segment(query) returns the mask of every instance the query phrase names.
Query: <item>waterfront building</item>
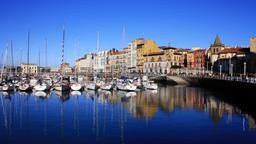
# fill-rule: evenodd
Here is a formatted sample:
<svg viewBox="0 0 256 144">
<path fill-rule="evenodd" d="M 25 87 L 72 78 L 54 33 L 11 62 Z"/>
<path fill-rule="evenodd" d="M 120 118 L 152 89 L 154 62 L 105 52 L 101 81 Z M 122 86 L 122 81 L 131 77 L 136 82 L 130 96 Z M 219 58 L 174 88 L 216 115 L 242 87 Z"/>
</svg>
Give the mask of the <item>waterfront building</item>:
<svg viewBox="0 0 256 144">
<path fill-rule="evenodd" d="M 191 52 L 188 52 L 187 57 L 187 68 L 192 69 L 194 68 L 194 55 L 193 51 L 189 51 Z"/>
<path fill-rule="evenodd" d="M 136 72 L 137 62 L 137 51 L 136 44 L 133 43 L 129 43 L 127 53 L 127 66 L 128 72 L 133 73 L 131 72 Z"/>
<path fill-rule="evenodd" d="M 214 65 L 214 69 L 218 71 L 220 71 L 220 67 L 221 65 L 221 70 L 222 72 L 230 75 L 231 73 L 234 74 L 238 74 L 236 73 L 243 74 L 244 69 L 244 65 L 245 61 L 248 65 L 249 61 L 250 48 L 232 47 L 228 47 L 226 48 L 220 52 L 219 51 L 218 59 Z M 246 67 L 247 71 L 248 71 L 249 67 Z"/>
<path fill-rule="evenodd" d="M 108 58 L 108 52 L 106 51 L 101 51 L 97 53 L 96 52 L 94 59 L 94 67 L 93 65 L 94 72 L 100 73 L 107 72 Z"/>
<path fill-rule="evenodd" d="M 205 52 L 207 52 L 203 49 L 197 49 L 193 51 L 194 63 L 192 64 L 194 64 L 193 68 L 200 70 L 204 69 L 205 63 Z"/>
<path fill-rule="evenodd" d="M 164 52 L 164 56 L 166 60 L 168 68 L 168 74 L 172 66 L 177 65 L 175 64 L 180 63 L 176 60 L 178 60 L 175 55 L 175 53 L 177 50 L 177 48 L 169 46 L 162 46 L 160 47 L 163 52 Z"/>
<path fill-rule="evenodd" d="M 122 74 L 126 73 L 126 67 L 127 57 L 127 53 L 128 49 L 126 47 L 125 49 L 118 51 L 120 50 L 113 49 L 109 51 L 109 58 L 110 72 L 113 74 Z"/>
<path fill-rule="evenodd" d="M 61 73 L 67 74 L 72 73 L 72 69 L 69 64 L 70 63 L 64 63 L 60 65 L 60 69 L 59 69 Z"/>
<path fill-rule="evenodd" d="M 167 69 L 168 73 L 172 71 L 173 70 L 182 68 L 187 67 L 187 55 L 189 52 L 189 50 L 187 49 L 181 49 L 169 46 L 160 46 L 162 52 L 163 50 L 164 54 L 164 55 L 166 59 L 167 65 Z"/>
<path fill-rule="evenodd" d="M 256 53 L 256 37 L 252 37 L 251 39 L 250 37 L 250 52 L 252 53 Z"/>
<path fill-rule="evenodd" d="M 76 63 L 75 66 L 76 72 L 81 73 L 93 73 L 94 56 L 92 53 L 91 54 L 87 54 L 83 57 L 78 59 L 77 61 L 76 59 Z"/>
<path fill-rule="evenodd" d="M 176 53 L 181 54 L 180 56 L 179 63 L 180 67 L 183 68 L 187 67 L 187 55 L 190 50 L 191 49 L 186 49 L 180 48 L 182 49 L 178 49 Z"/>
<path fill-rule="evenodd" d="M 168 64 L 165 57 L 165 53 L 163 52 L 153 52 L 155 53 L 150 53 L 142 56 L 146 57 L 145 58 L 145 60 L 143 68 L 144 73 L 151 74 L 168 74 L 170 69 L 168 68 Z"/>
<path fill-rule="evenodd" d="M 136 55 L 137 53 L 136 62 L 136 71 L 139 73 L 143 73 L 143 68 L 145 60 L 144 54 L 145 55 L 149 53 L 160 52 L 160 48 L 157 45 L 153 40 L 146 40 L 143 38 L 139 38 L 141 39 L 137 39 L 131 42 L 133 43 L 131 44 L 135 45 L 136 49 Z"/>
<path fill-rule="evenodd" d="M 31 74 L 37 74 L 39 70 L 39 69 L 38 65 L 34 64 L 21 64 L 22 73 Z"/>
</svg>

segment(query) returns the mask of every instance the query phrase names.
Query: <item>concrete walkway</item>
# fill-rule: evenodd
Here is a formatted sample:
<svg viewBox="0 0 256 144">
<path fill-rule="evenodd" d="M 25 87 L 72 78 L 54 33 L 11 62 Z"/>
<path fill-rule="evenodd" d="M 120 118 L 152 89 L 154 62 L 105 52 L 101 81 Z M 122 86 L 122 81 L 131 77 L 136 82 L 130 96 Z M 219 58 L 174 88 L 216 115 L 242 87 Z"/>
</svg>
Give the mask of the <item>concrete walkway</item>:
<svg viewBox="0 0 256 144">
<path fill-rule="evenodd" d="M 186 80 L 180 77 L 176 76 L 167 76 L 167 80 L 171 80 L 176 82 L 178 85 L 189 85 L 190 83 Z"/>
</svg>

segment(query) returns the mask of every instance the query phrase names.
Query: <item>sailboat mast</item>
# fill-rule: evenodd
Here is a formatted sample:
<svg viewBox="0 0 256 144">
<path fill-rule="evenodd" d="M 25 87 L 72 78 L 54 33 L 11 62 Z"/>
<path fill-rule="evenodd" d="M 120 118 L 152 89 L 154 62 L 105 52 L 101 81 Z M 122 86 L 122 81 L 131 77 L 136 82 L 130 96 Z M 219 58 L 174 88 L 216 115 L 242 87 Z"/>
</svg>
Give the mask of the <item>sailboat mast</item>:
<svg viewBox="0 0 256 144">
<path fill-rule="evenodd" d="M 10 49 L 11 47 L 11 64 L 10 73 L 12 73 L 12 70 L 14 67 L 13 52 L 13 48 L 12 39 L 10 43 L 11 43 Z"/>
<path fill-rule="evenodd" d="M 29 56 L 30 52 L 29 54 L 30 48 L 30 31 L 28 31 L 28 41 L 27 45 L 28 43 L 27 52 L 27 70 L 28 74 L 30 74 L 29 63 Z"/>
<path fill-rule="evenodd" d="M 124 49 L 125 37 L 125 26 L 123 26 L 122 36 L 121 41 L 121 51 L 123 47 Z M 121 75 L 122 75 L 124 71 L 125 63 L 120 63 L 122 64 L 121 67 L 122 71 L 121 69 Z"/>
<path fill-rule="evenodd" d="M 45 65 L 46 63 L 45 67 L 47 68 L 47 64 L 48 66 L 47 61 L 47 50 L 48 46 L 47 39 L 45 39 L 45 45 L 46 55 L 45 56 L 46 60 Z"/>
<path fill-rule="evenodd" d="M 99 43 L 100 39 L 100 34 L 98 31 L 97 36 L 97 44 L 96 57 L 98 59 L 94 59 L 96 60 L 96 67 L 97 65 L 96 70 L 96 77 L 97 75 L 97 69 L 99 68 L 97 68 L 99 65 L 99 49 L 100 41 Z M 94 76 L 95 78 L 95 73 Z"/>
<path fill-rule="evenodd" d="M 6 61 L 7 57 L 7 53 L 8 49 L 6 46 L 5 56 L 3 57 L 3 61 L 1 75 L 1 79 L 3 79 L 3 75 Z"/>
<path fill-rule="evenodd" d="M 38 59 L 39 58 L 38 63 L 39 65 L 38 64 L 39 70 L 38 72 L 39 76 L 41 72 L 40 63 L 40 47 L 39 50 L 39 55 Z"/>
</svg>

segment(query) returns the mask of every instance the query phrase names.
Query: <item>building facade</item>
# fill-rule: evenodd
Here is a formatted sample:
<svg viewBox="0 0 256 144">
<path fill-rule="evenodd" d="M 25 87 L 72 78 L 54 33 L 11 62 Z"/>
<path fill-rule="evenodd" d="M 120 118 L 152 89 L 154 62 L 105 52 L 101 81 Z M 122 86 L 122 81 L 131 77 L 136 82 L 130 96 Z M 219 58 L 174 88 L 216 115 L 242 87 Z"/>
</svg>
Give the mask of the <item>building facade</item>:
<svg viewBox="0 0 256 144">
<path fill-rule="evenodd" d="M 170 69 L 168 68 L 168 64 L 166 60 L 164 52 L 153 52 L 155 53 L 151 53 L 144 55 L 145 59 L 145 61 L 143 65 L 143 69 L 144 73 L 149 74 L 168 74 Z"/>
<path fill-rule="evenodd" d="M 96 52 L 94 59 L 94 67 L 93 65 L 94 72 L 100 73 L 107 72 L 108 58 L 108 52 L 106 51 L 102 51 L 97 53 Z"/>
<path fill-rule="evenodd" d="M 34 64 L 21 64 L 22 73 L 29 74 L 37 74 L 39 71 L 39 69 L 38 65 Z"/>
<path fill-rule="evenodd" d="M 72 73 L 72 69 L 69 64 L 70 63 L 64 63 L 60 65 L 60 72 L 65 74 L 66 72 L 66 74 L 71 73 Z"/>
<path fill-rule="evenodd" d="M 205 67 L 205 52 L 207 52 L 203 49 L 198 49 L 194 51 L 193 52 L 194 57 L 193 55 L 194 59 L 194 64 L 193 68 L 196 69 L 204 69 Z"/>
<path fill-rule="evenodd" d="M 126 66 L 127 62 L 127 48 L 124 49 L 119 51 L 120 50 L 113 49 L 110 51 L 109 52 L 109 58 L 110 72 L 113 74 L 122 74 L 126 73 L 127 65 Z"/>
<path fill-rule="evenodd" d="M 94 56 L 94 55 L 95 54 L 88 54 L 84 56 L 84 57 L 77 60 L 76 61 L 75 68 L 77 73 L 93 73 Z"/>
<path fill-rule="evenodd" d="M 144 55 L 151 53 L 158 52 L 160 52 L 160 48 L 157 45 L 153 40 L 146 40 L 143 38 L 139 39 L 137 39 L 132 42 L 133 46 L 134 44 L 136 48 L 136 72 L 141 73 L 143 73 L 143 68 L 145 60 Z"/>
<path fill-rule="evenodd" d="M 256 37 L 252 37 L 251 39 L 250 37 L 250 52 L 252 53 L 256 53 Z"/>
<path fill-rule="evenodd" d="M 246 71 L 248 71 L 249 67 L 245 67 L 245 64 L 247 64 L 248 66 L 249 60 L 249 48 L 234 48 L 228 47 L 230 48 L 226 48 L 219 53 L 218 59 L 214 65 L 214 68 L 220 72 L 224 73 L 228 75 L 243 74 L 244 72 L 244 68 L 246 68 Z"/>
</svg>

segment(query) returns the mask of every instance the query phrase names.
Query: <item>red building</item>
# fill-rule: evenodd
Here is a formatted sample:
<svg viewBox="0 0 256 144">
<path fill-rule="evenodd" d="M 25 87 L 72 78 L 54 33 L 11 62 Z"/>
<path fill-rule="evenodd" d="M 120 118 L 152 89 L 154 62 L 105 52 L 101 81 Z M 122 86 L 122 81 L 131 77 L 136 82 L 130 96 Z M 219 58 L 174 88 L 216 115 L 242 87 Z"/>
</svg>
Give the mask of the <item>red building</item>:
<svg viewBox="0 0 256 144">
<path fill-rule="evenodd" d="M 194 51 L 193 50 L 194 58 L 194 68 L 196 69 L 200 69 L 204 68 L 205 62 L 205 51 L 206 53 L 205 49 L 199 49 Z"/>
</svg>

